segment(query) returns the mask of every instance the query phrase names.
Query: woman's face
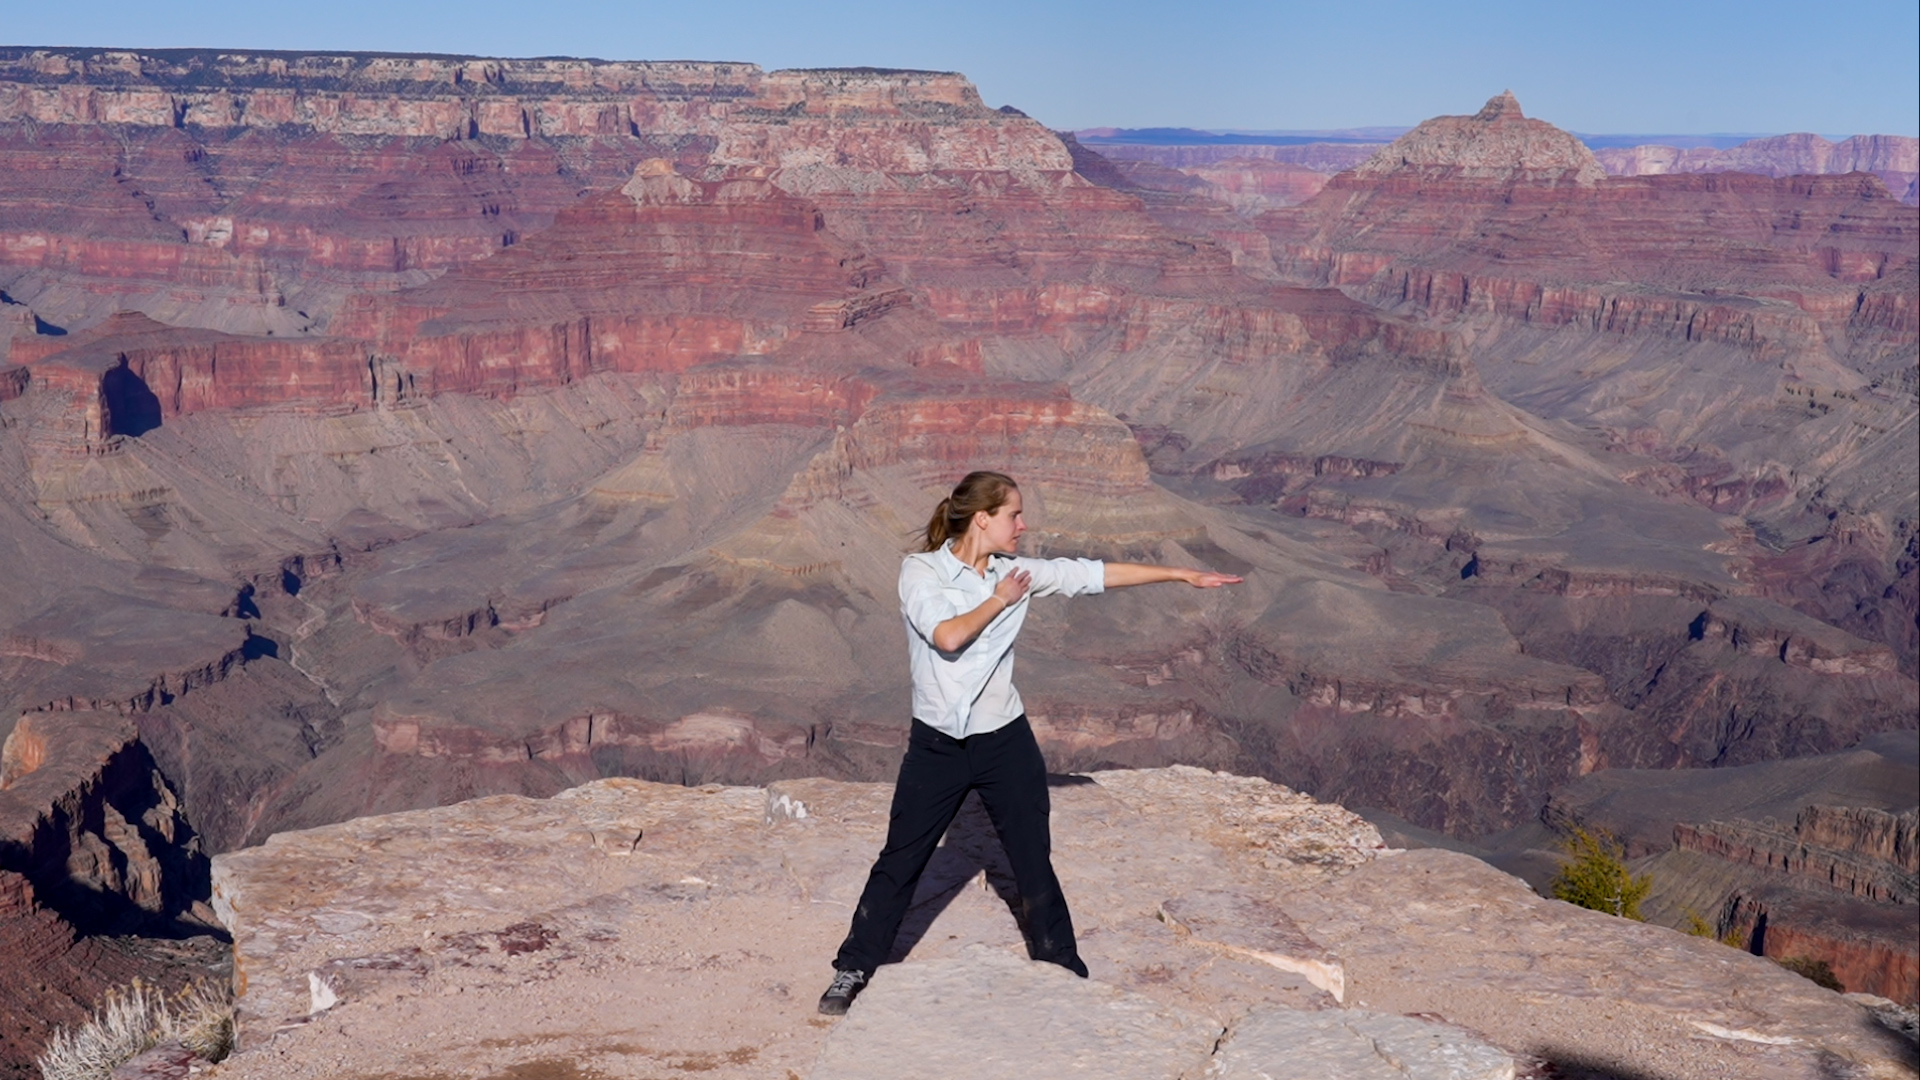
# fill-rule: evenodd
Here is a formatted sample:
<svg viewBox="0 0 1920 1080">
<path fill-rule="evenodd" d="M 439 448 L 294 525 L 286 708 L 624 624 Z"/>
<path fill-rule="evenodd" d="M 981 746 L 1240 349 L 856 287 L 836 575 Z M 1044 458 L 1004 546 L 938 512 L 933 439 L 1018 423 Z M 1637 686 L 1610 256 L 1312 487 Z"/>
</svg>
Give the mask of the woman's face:
<svg viewBox="0 0 1920 1080">
<path fill-rule="evenodd" d="M 977 513 L 974 520 L 975 527 L 983 530 L 983 547 L 989 553 L 1016 554 L 1019 536 L 1027 530 L 1022 513 L 1021 495 L 1017 488 L 1009 492 L 1006 502 L 991 513 Z"/>
</svg>

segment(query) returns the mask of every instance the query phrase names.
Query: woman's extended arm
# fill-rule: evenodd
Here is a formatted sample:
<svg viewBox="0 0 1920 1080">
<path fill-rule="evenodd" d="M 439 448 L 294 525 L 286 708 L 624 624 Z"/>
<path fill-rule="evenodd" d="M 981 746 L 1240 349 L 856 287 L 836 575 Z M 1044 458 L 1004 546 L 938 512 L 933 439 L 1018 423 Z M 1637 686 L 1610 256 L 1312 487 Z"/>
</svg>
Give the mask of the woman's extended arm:
<svg viewBox="0 0 1920 1080">
<path fill-rule="evenodd" d="M 1199 588 L 1210 588 L 1243 582 L 1243 577 L 1196 569 L 1143 564 L 1108 562 L 1104 564 L 1104 587 L 1109 589 L 1128 586 L 1173 581 L 1182 581 Z"/>
</svg>

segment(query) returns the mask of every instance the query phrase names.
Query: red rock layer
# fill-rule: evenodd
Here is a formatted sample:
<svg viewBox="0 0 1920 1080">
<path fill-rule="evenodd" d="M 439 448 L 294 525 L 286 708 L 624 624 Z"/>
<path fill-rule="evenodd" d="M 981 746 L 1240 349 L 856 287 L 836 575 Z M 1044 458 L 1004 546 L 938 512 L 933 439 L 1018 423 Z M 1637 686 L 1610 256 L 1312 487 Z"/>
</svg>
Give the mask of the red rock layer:
<svg viewBox="0 0 1920 1080">
<path fill-rule="evenodd" d="M 1823 960 L 1846 991 L 1875 994 L 1909 1006 L 1920 1001 L 1920 949 L 1913 940 L 1913 906 L 1873 904 L 1851 900 L 1826 901 L 1784 887 L 1734 895 L 1722 916 L 1721 925 L 1746 942 L 1754 953 L 1785 961 Z"/>
<path fill-rule="evenodd" d="M 82 438 L 95 441 L 205 409 L 291 404 L 319 408 L 357 408 L 446 392 L 498 394 L 568 382 L 599 371 L 680 371 L 700 363 L 771 351 L 816 323 L 830 333 L 882 313 L 901 299 L 863 289 L 873 269 L 821 231 L 815 208 L 756 179 L 701 185 L 676 178 L 682 199 L 640 200 L 615 191 L 568 210 L 554 228 L 490 261 L 395 297 L 356 300 L 327 338 L 277 338 L 169 328 L 137 314 L 121 314 L 82 334 L 19 340 L 13 353 L 45 388 L 70 392 L 83 411 L 73 421 Z M 116 399 L 116 371 L 138 378 Z M 128 418 L 145 402 L 146 423 Z"/>
<path fill-rule="evenodd" d="M 0 962 L 11 975 L 0 982 L 0 1067 L 24 1078 L 56 1027 L 81 1024 L 109 988 L 126 983 L 141 972 L 141 964 L 99 938 L 78 936 L 71 925 L 40 903 L 28 878 L 18 873 L 0 869 Z"/>
<path fill-rule="evenodd" d="M 1702 172 L 1743 172 L 1776 177 L 1864 172 L 1876 174 L 1893 194 L 1911 204 L 1916 201 L 1915 179 L 1920 176 L 1920 139 L 1886 135 L 1858 135 L 1835 143 L 1808 132 L 1752 140 L 1724 150 L 1710 147 L 1685 148 L 1651 145 L 1597 150 L 1596 155 L 1609 174 L 1631 176 Z"/>
<path fill-rule="evenodd" d="M 625 192 L 597 196 L 564 213 L 552 229 L 490 260 L 392 298 L 358 300 L 339 320 L 339 331 L 368 338 L 412 376 L 418 392 L 497 392 L 567 381 L 597 371 L 678 371 L 706 361 L 771 352 L 808 327 L 815 306 L 851 302 L 874 275 L 854 251 L 824 233 L 815 207 L 776 190 L 762 178 L 733 178 L 705 184 L 669 172 L 652 177 L 653 195 L 639 179 Z M 851 308 L 827 322 L 858 321 Z"/>
<path fill-rule="evenodd" d="M 1057 488 L 1117 495 L 1141 492 L 1149 487 L 1148 471 L 1129 430 L 1097 408 L 1074 400 L 1063 385 L 953 380 L 889 380 L 886 394 L 869 406 L 859 426 L 850 433 L 845 457 L 849 466 L 860 470 L 909 465 L 935 484 L 972 463 L 991 462 L 1004 468 L 1007 449 L 1018 446 L 1023 469 Z"/>
<path fill-rule="evenodd" d="M 347 289 L 387 289 L 511 245 L 587 191 L 617 187 L 642 159 L 924 173 L 932 169 L 1070 168 L 1058 141 L 1032 120 L 987 109 L 964 77 L 946 73 L 823 70 L 765 73 L 753 65 L 384 57 L 0 49 L 0 145 L 8 153 L 13 181 L 0 196 L 0 278 L 85 322 L 127 299 L 170 321 L 237 329 L 293 331 L 321 324 Z"/>
<path fill-rule="evenodd" d="M 1061 170 L 1022 182 L 1003 172 L 972 182 L 956 176 L 882 192 L 824 191 L 808 198 L 790 194 L 811 175 L 759 167 L 711 168 L 691 175 L 657 158 L 642 166 L 621 191 L 594 196 L 558 214 L 552 227 L 491 258 L 459 268 L 420 288 L 357 297 L 333 320 L 328 338 L 236 337 L 197 330 L 168 334 L 136 316 L 120 316 L 78 336 L 28 339 L 14 350 L 46 386 L 68 390 L 89 410 L 118 368 L 139 379 L 157 404 L 152 423 L 201 409 L 279 404 L 351 409 L 446 392 L 501 394 L 571 381 L 599 371 L 678 373 L 700 364 L 781 351 L 787 363 L 816 355 L 831 366 L 853 361 L 888 367 L 943 361 L 978 369 L 978 334 L 1047 335 L 1071 350 L 1094 335 L 1119 331 L 1113 346 L 1127 352 L 1171 333 L 1196 333 L 1231 363 L 1255 363 L 1279 353 L 1372 347 L 1449 364 L 1447 335 L 1394 323 L 1330 290 L 1273 289 L 1236 276 L 1229 251 L 1169 234 L 1132 195 L 1096 188 Z M 901 319 L 900 309 L 921 310 L 939 320 L 880 346 L 808 344 L 808 338 Z M 89 440 L 138 429 L 103 405 L 72 423 Z"/>
<path fill-rule="evenodd" d="M 1897 846 L 1910 863 L 1914 831 L 1914 814 L 1896 815 L 1870 809 L 1815 806 L 1803 811 L 1792 832 L 1748 822 L 1712 822 L 1700 825 L 1681 824 L 1675 827 L 1674 840 L 1676 846 L 1824 885 L 1846 895 L 1872 900 L 1912 905 L 1917 901 L 1914 870 L 1892 860 Z"/>
<path fill-rule="evenodd" d="M 638 139 L 588 141 L 563 156 L 545 142 L 425 144 L 415 140 L 258 130 L 233 133 L 57 124 L 33 128 L 0 122 L 13 180 L 0 195 L 0 271 L 30 294 L 55 286 L 54 306 L 83 319 L 96 307 L 110 310 L 128 295 L 161 317 L 223 327 L 290 330 L 320 322 L 341 291 L 356 287 L 391 288 L 418 274 L 489 254 L 546 224 L 586 186 L 615 186 L 639 158 L 662 149 Z"/>
<path fill-rule="evenodd" d="M 1878 331 L 1910 337 L 1920 331 L 1913 285 L 1920 232 L 1913 210 L 1888 197 L 1876 180 L 1856 176 L 1773 179 L 1736 174 L 1616 179 L 1593 184 L 1516 184 L 1392 174 L 1370 179 L 1346 173 L 1302 207 L 1272 211 L 1262 219 L 1283 275 L 1347 288 L 1385 306 L 1409 305 L 1441 319 L 1486 314 L 1535 324 L 1789 349 L 1820 340 L 1822 333 Z"/>
</svg>

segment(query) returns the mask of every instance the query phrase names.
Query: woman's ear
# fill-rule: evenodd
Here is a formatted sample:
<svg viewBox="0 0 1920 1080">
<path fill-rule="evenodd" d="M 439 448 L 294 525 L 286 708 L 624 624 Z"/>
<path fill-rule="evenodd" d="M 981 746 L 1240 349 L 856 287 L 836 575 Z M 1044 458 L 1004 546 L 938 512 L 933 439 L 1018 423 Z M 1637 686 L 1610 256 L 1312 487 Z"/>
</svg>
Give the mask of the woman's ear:
<svg viewBox="0 0 1920 1080">
<path fill-rule="evenodd" d="M 989 526 L 991 519 L 991 514 L 986 511 L 976 511 L 972 518 L 971 526 L 975 528 L 985 529 Z"/>
</svg>

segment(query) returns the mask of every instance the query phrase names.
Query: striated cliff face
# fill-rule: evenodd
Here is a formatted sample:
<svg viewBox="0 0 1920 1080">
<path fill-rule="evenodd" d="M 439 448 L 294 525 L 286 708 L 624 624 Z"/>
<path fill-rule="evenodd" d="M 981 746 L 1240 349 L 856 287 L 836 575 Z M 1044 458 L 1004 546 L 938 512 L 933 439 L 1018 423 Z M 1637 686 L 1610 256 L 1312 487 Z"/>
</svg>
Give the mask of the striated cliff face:
<svg viewBox="0 0 1920 1080">
<path fill-rule="evenodd" d="M 0 751 L 0 789 L 10 792 L 9 868 L 33 882 L 42 901 L 83 932 L 99 932 L 192 914 L 194 904 L 205 899 L 206 859 L 175 795 L 155 767 L 130 722 L 109 714 L 40 715 L 21 719 Z"/>
<path fill-rule="evenodd" d="M 1909 676 L 1915 653 L 1909 452 L 1915 374 L 1916 216 L 1866 175 L 1769 178 L 1731 173 L 1602 178 L 1568 156 L 1573 137 L 1527 120 L 1505 99 L 1495 99 L 1479 116 L 1432 120 L 1301 206 L 1271 211 L 1260 219 L 1282 279 L 1333 286 L 1373 304 L 1473 336 L 1475 367 L 1489 390 L 1545 419 L 1574 423 L 1598 439 L 1620 478 L 1666 499 L 1690 501 L 1752 522 L 1755 540 L 1735 539 L 1755 591 L 1884 642 Z M 1821 456 L 1819 484 L 1779 467 L 1809 451 Z M 1476 165 L 1451 171 L 1430 164 L 1457 150 Z M 1814 599 L 1823 589 L 1847 592 L 1839 605 Z"/>
<path fill-rule="evenodd" d="M 1920 890 L 1916 888 L 1916 810 L 1896 814 L 1874 808 L 1812 805 L 1802 810 L 1791 827 L 1742 820 L 1676 825 L 1673 839 L 1677 851 L 1694 852 L 1754 869 L 1726 899 L 1720 913 L 1721 931 L 1737 934 L 1755 953 L 1785 959 L 1808 958 L 1826 961 L 1845 987 L 1908 1003 L 1920 1000 L 1920 952 L 1910 934 Z M 1842 901 L 1809 893 L 1824 888 L 1849 898 Z"/>
<path fill-rule="evenodd" d="M 171 323 L 284 335 L 321 329 L 342 299 L 359 290 L 387 291 L 512 245 L 587 191 L 617 187 L 643 159 L 774 164 L 835 184 L 851 157 L 887 173 L 996 168 L 1063 172 L 1071 167 L 1059 142 L 1030 120 L 986 109 L 968 81 L 955 74 L 866 71 L 765 72 L 753 65 L 166 51 L 14 50 L 0 52 L 0 143 L 7 146 L 15 180 L 0 200 L 0 282 L 55 324 L 87 323 L 129 305 Z"/>
<path fill-rule="evenodd" d="M 56 1024 L 74 1025 L 91 1012 L 106 989 L 140 976 L 174 987 L 189 974 L 175 964 L 171 969 L 110 936 L 134 933 L 208 934 L 213 928 L 207 860 L 175 794 L 139 740 L 133 723 L 112 714 L 64 713 L 22 718 L 0 749 L 0 960 L 12 974 L 0 983 L 0 1069 L 23 1071 Z"/>
<path fill-rule="evenodd" d="M 1827 962 L 1845 987 L 1909 1003 L 1920 993 L 1916 982 L 1914 829 L 1920 778 L 1915 771 L 1916 735 L 1906 731 L 1882 733 L 1840 753 L 1802 756 L 1696 773 L 1687 785 L 1671 785 L 1658 772 L 1599 770 L 1554 793 L 1542 816 L 1543 830 L 1534 836 L 1512 835 L 1492 858 L 1501 865 L 1527 866 L 1522 848 L 1546 849 L 1573 827 L 1603 830 L 1621 840 L 1636 873 L 1646 873 L 1654 885 L 1642 910 L 1655 922 L 1683 930 L 1705 919 L 1725 941 L 1729 936 L 1754 952 L 1780 959 Z M 1540 885 L 1551 872 L 1551 866 L 1536 876 Z"/>
<path fill-rule="evenodd" d="M 1786 961 L 1825 961 L 1840 985 L 1851 992 L 1866 992 L 1911 1006 L 1920 999 L 1920 952 L 1912 943 L 1913 912 L 1911 905 L 1889 905 L 1817 896 L 1793 887 L 1758 885 L 1735 892 L 1718 915 L 1719 931 L 1743 941 L 1752 953 Z"/>
<path fill-rule="evenodd" d="M 1609 174 L 1635 176 L 1699 172 L 1743 172 L 1777 177 L 1820 174 L 1871 173 L 1880 178 L 1892 194 L 1911 204 L 1919 197 L 1915 185 L 1920 173 L 1920 140 L 1910 137 L 1883 135 L 1857 135 L 1835 143 L 1807 132 L 1753 140 L 1725 150 L 1706 147 L 1684 149 L 1656 144 L 1598 150 L 1595 155 Z"/>
<path fill-rule="evenodd" d="M 1811 806 L 1802 811 L 1790 829 L 1749 822 L 1717 822 L 1676 827 L 1675 846 L 1814 881 L 1851 896 L 1910 905 L 1920 901 L 1915 882 L 1916 811 L 1896 815 L 1872 808 Z"/>
<path fill-rule="evenodd" d="M 1852 852 L 1899 868 L 1909 874 L 1920 874 L 1920 812 L 1909 812 L 1897 815 L 1869 808 L 1817 806 L 1809 806 L 1796 820 L 1795 833 L 1809 843 Z"/>
</svg>

